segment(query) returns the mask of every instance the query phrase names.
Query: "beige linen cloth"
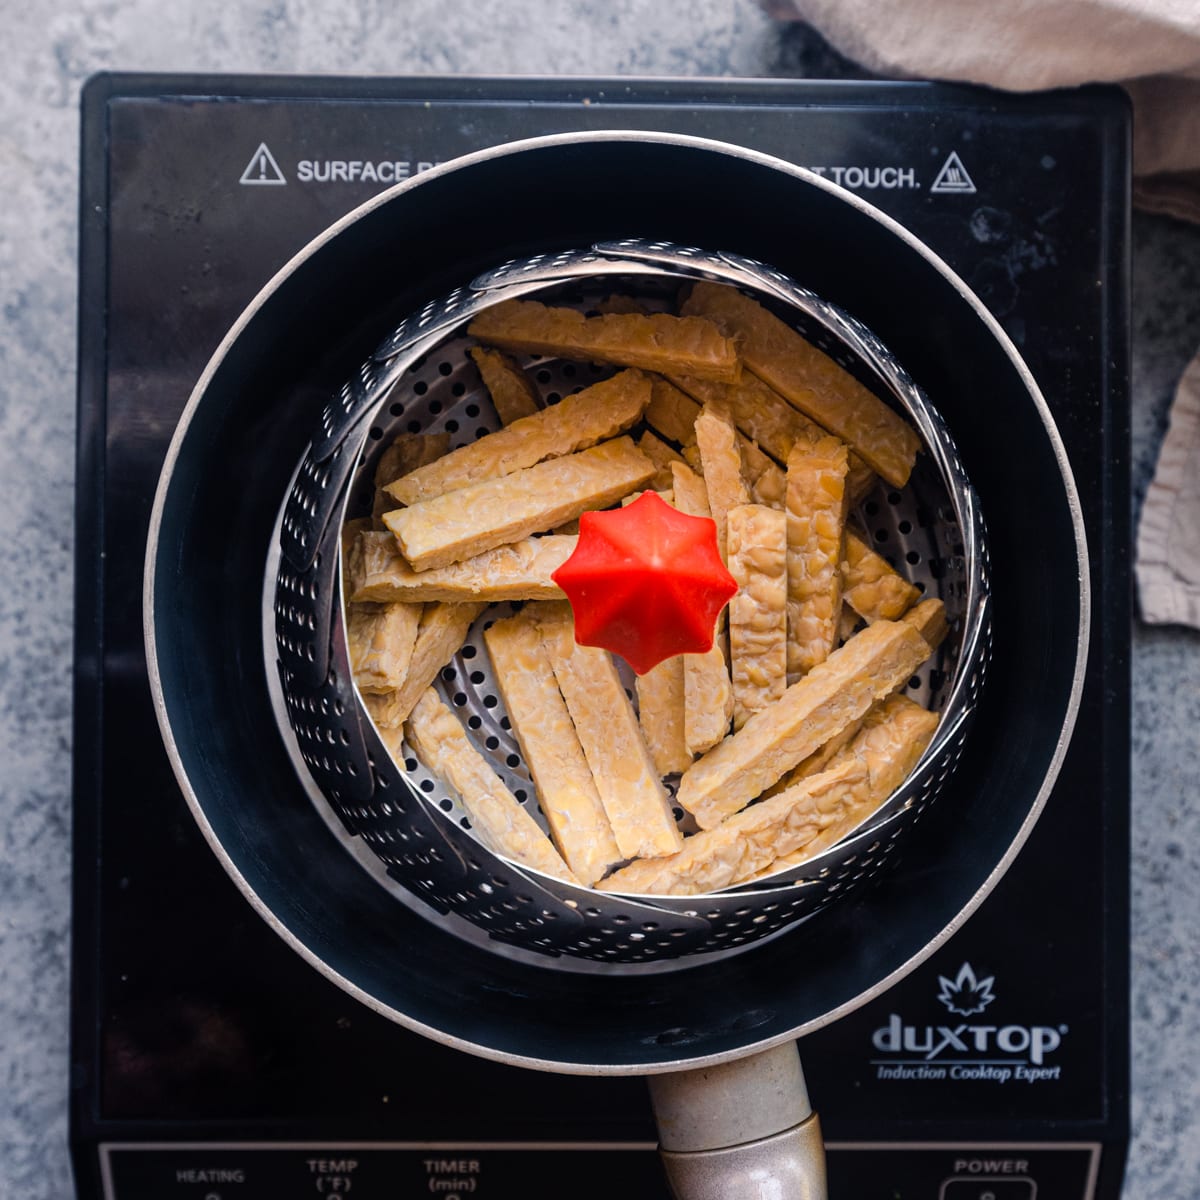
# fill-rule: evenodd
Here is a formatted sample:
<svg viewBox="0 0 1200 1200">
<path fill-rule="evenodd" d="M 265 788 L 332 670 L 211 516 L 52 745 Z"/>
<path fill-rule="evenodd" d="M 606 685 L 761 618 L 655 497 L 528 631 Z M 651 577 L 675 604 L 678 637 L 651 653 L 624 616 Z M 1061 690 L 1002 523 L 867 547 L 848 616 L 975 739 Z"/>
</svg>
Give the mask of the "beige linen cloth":
<svg viewBox="0 0 1200 1200">
<path fill-rule="evenodd" d="M 1143 208 L 1200 223 L 1200 0 L 764 0 L 764 6 L 775 17 L 804 19 L 842 53 L 870 69 L 889 75 L 973 81 L 1011 90 L 1033 90 L 1103 81 L 1123 83 L 1134 103 L 1134 202 Z M 1200 354 L 1183 374 L 1171 411 L 1169 428 L 1143 509 L 1138 536 L 1137 570 L 1141 612 L 1146 621 L 1200 626 Z"/>
</svg>

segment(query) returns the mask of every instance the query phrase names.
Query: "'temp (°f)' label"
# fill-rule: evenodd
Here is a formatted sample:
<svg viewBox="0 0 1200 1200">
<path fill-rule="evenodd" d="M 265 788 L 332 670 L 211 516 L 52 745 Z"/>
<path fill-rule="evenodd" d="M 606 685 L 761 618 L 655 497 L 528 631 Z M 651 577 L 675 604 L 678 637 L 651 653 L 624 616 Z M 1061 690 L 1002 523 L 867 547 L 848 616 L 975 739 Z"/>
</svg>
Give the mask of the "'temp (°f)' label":
<svg viewBox="0 0 1200 1200">
<path fill-rule="evenodd" d="M 346 1196 L 352 1191 L 354 1175 L 359 1163 L 353 1158 L 330 1158 L 311 1158 L 306 1161 L 309 1171 L 313 1177 L 316 1190 L 323 1197 L 331 1197 Z"/>
<path fill-rule="evenodd" d="M 477 1190 L 480 1169 L 480 1162 L 474 1159 L 454 1159 L 428 1158 L 423 1160 L 429 1192 L 443 1200 L 459 1200 Z"/>
</svg>

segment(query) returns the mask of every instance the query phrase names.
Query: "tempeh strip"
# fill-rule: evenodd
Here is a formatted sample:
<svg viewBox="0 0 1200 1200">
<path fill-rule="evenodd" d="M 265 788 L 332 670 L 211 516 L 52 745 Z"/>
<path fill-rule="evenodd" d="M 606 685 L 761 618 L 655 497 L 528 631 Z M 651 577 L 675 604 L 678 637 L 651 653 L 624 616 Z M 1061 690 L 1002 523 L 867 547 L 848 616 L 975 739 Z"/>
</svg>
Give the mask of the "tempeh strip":
<svg viewBox="0 0 1200 1200">
<path fill-rule="evenodd" d="M 737 384 L 725 384 L 682 377 L 673 378 L 672 383 L 701 404 L 719 404 L 729 412 L 736 426 L 747 438 L 781 464 L 785 464 L 792 449 L 797 442 L 815 443 L 830 435 L 828 431 L 807 417 L 754 374 L 747 372 Z M 871 467 L 855 454 L 850 452 L 847 488 L 855 504 L 874 487 L 876 476 Z"/>
<path fill-rule="evenodd" d="M 786 474 L 752 442 L 744 438 L 739 443 L 742 452 L 744 466 L 753 502 L 782 510 L 785 506 L 786 486 Z"/>
<path fill-rule="evenodd" d="M 763 794 L 768 797 L 777 794 L 803 780 L 824 771 L 832 762 L 835 757 L 859 732 L 866 717 L 852 723 L 816 751 L 809 755 L 787 773 L 775 784 Z"/>
<path fill-rule="evenodd" d="M 461 647 L 473 622 L 486 606 L 481 603 L 432 603 L 423 607 L 407 675 L 402 685 L 392 693 L 363 696 L 365 707 L 380 730 L 399 729 L 422 693 L 434 681 L 438 673 Z"/>
<path fill-rule="evenodd" d="M 741 729 L 750 715 L 782 697 L 786 684 L 786 641 L 787 547 L 786 514 L 765 506 L 745 505 L 731 509 L 728 515 L 728 568 L 740 587 L 729 606 L 729 630 L 734 729 Z"/>
<path fill-rule="evenodd" d="M 640 417 L 650 399 L 651 380 L 640 371 L 625 371 L 537 412 L 516 420 L 502 429 L 456 449 L 441 458 L 390 483 L 386 491 L 402 504 L 413 505 L 480 482 L 498 479 L 533 465 L 589 448 L 631 427 Z"/>
<path fill-rule="evenodd" d="M 838 638 L 839 644 L 845 642 L 856 633 L 861 623 L 861 617 L 847 604 L 843 604 L 839 621 L 839 631 Z"/>
<path fill-rule="evenodd" d="M 874 707 L 864 720 L 861 731 L 828 760 L 828 769 L 850 762 L 866 766 L 870 782 L 857 802 L 847 807 L 840 820 L 829 825 L 806 846 L 780 858 L 769 869 L 769 874 L 800 864 L 840 841 L 861 825 L 911 774 L 933 737 L 940 718 L 902 695 L 894 695 Z"/>
<path fill-rule="evenodd" d="M 690 754 L 700 754 L 719 743 L 728 732 L 733 712 L 733 698 L 728 669 L 719 633 L 715 630 L 713 644 L 708 652 L 684 654 L 684 709 L 685 743 Z M 693 516 L 710 517 L 705 481 L 684 465 L 672 464 L 675 506 L 681 511 Z"/>
<path fill-rule="evenodd" d="M 718 744 L 728 733 L 733 713 L 733 697 L 728 668 L 722 644 L 723 635 L 718 635 L 708 652 L 684 654 L 685 704 L 684 708 L 685 740 L 690 755 L 700 754 Z"/>
<path fill-rule="evenodd" d="M 904 578 L 855 531 L 847 527 L 845 532 L 844 559 L 841 570 L 844 602 L 869 623 L 881 619 L 895 620 L 904 614 L 920 597 L 920 590 Z"/>
<path fill-rule="evenodd" d="M 818 424 L 844 441 L 894 487 L 904 487 L 922 443 L 908 423 L 843 368 L 755 301 L 729 286 L 700 282 L 694 285 L 681 311 L 686 314 L 710 317 L 728 336 L 737 336 L 744 363 L 752 372 Z"/>
<path fill-rule="evenodd" d="M 755 375 L 747 373 L 735 384 L 725 384 L 679 376 L 672 377 L 671 382 L 701 405 L 715 404 L 725 409 L 739 429 L 779 463 L 786 463 L 788 455 L 797 441 L 813 444 L 829 434 L 804 415 Z"/>
<path fill-rule="evenodd" d="M 537 617 L 546 650 L 622 856 L 629 857 L 653 857 L 675 852 L 683 842 L 665 793 L 610 655 L 603 650 L 576 645 L 569 605 L 538 605 Z"/>
<path fill-rule="evenodd" d="M 677 655 L 665 659 L 636 679 L 635 684 L 638 701 L 638 719 L 656 769 L 661 777 L 683 771 L 693 761 L 685 740 L 685 697 L 683 656 Z"/>
<path fill-rule="evenodd" d="M 628 313 L 646 314 L 654 310 L 636 298 L 618 293 L 613 293 L 602 299 L 594 305 L 594 311 L 601 313 Z"/>
<path fill-rule="evenodd" d="M 690 895 L 721 890 L 758 875 L 778 858 L 808 844 L 827 827 L 838 822 L 871 786 L 869 771 L 859 763 L 846 763 L 799 782 L 793 787 L 732 816 L 714 828 L 694 834 L 686 840 L 681 851 L 667 858 L 632 863 L 597 884 L 601 890 L 634 894 Z"/>
<path fill-rule="evenodd" d="M 534 819 L 524 809 L 478 751 L 474 748 L 454 713 L 430 687 L 420 696 L 405 725 L 406 739 L 420 761 L 459 795 L 475 830 L 486 846 L 518 863 L 569 882 L 578 882 Z"/>
<path fill-rule="evenodd" d="M 373 506 L 374 529 L 383 529 L 382 515 L 398 506 L 396 500 L 385 491 L 386 487 L 402 476 L 436 460 L 449 450 L 450 434 L 446 432 L 417 434 L 406 433 L 398 435 L 381 456 L 376 466 L 374 477 L 375 492 Z"/>
<path fill-rule="evenodd" d="M 662 491 L 672 486 L 670 466 L 672 462 L 683 461 L 680 455 L 651 431 L 646 429 L 637 440 L 638 449 L 648 457 L 655 464 L 657 471 L 650 486 L 656 490 Z"/>
<path fill-rule="evenodd" d="M 537 790 L 538 800 L 558 849 L 575 875 L 588 887 L 623 859 L 563 698 L 559 690 L 536 623 L 530 616 L 520 614 L 497 621 L 484 633 L 484 639 L 509 720 Z"/>
<path fill-rule="evenodd" d="M 736 429 L 728 413 L 718 405 L 705 405 L 695 422 L 695 433 L 703 467 L 704 482 L 711 516 L 717 527 L 718 548 L 724 561 L 728 559 L 727 530 L 727 515 L 730 509 L 750 502 L 749 490 L 742 474 L 742 464 Z"/>
<path fill-rule="evenodd" d="M 651 398 L 645 413 L 646 423 L 664 437 L 684 448 L 694 441 L 694 424 L 701 408 L 700 404 L 669 381 L 659 376 L 653 376 Z"/>
<path fill-rule="evenodd" d="M 647 483 L 655 474 L 654 464 L 638 451 L 629 437 L 622 437 L 579 452 L 544 462 L 501 478 L 483 481 L 385 515 L 384 521 L 396 537 L 402 552 L 416 571 L 440 567 L 564 523 L 590 509 L 603 508 Z"/>
<path fill-rule="evenodd" d="M 712 827 L 759 795 L 794 766 L 868 711 L 874 702 L 886 696 L 907 679 L 931 653 L 929 645 L 916 630 L 902 623 L 879 622 L 864 629 L 798 682 L 789 687 L 778 702 L 750 717 L 744 726 L 693 764 L 682 777 L 676 801 L 695 816 L 702 829 Z"/>
<path fill-rule="evenodd" d="M 701 410 L 700 404 L 667 380 L 655 376 L 653 381 L 652 398 L 645 415 L 646 422 L 663 435 L 683 447 L 683 457 L 694 471 L 703 471 L 698 448 L 695 444 L 694 423 Z M 739 443 L 744 471 L 754 502 L 782 508 L 784 501 L 784 475 L 777 464 L 750 438 L 740 432 Z"/>
<path fill-rule="evenodd" d="M 502 425 L 506 426 L 518 419 L 535 414 L 540 408 L 536 388 L 517 362 L 500 351 L 475 345 L 469 351 Z"/>
<path fill-rule="evenodd" d="M 792 683 L 828 657 L 838 642 L 841 606 L 841 566 L 844 530 L 848 504 L 845 488 L 847 452 L 844 442 L 828 437 L 811 447 L 798 443 L 789 456 L 787 478 L 787 570 L 788 576 L 787 635 L 788 681 Z"/>
<path fill-rule="evenodd" d="M 684 463 L 674 463 L 671 468 L 672 472 L 672 487 L 675 499 L 675 505 L 680 511 L 692 516 L 711 518 L 706 487 L 703 478 Z"/>
<path fill-rule="evenodd" d="M 741 375 L 741 364 L 733 338 L 724 336 L 710 320 L 661 314 L 605 314 L 589 317 L 571 308 L 549 307 L 536 301 L 506 300 L 485 310 L 471 321 L 467 333 L 485 343 L 513 351 L 641 368 L 648 370 L 688 374 L 733 382 Z"/>
<path fill-rule="evenodd" d="M 878 476 L 869 466 L 855 455 L 851 453 L 846 481 L 846 489 L 851 507 L 861 504 L 878 484 Z"/>
<path fill-rule="evenodd" d="M 351 670 L 360 692 L 390 692 L 401 686 L 408 672 L 422 609 L 420 604 L 394 602 L 382 604 L 353 604 L 348 607 L 347 636 Z"/>
<path fill-rule="evenodd" d="M 944 604 L 940 599 L 931 597 L 920 602 L 907 612 L 901 620 L 916 629 L 930 646 L 931 650 L 937 649 L 945 638 L 949 630 L 949 626 Z"/>
<path fill-rule="evenodd" d="M 563 593 L 550 577 L 568 558 L 577 544 L 576 536 L 556 535 L 525 539 L 493 549 L 460 562 L 422 572 L 414 571 L 402 556 L 392 533 L 371 531 L 361 534 L 350 550 L 349 582 L 351 598 L 356 601 L 480 601 L 563 599 Z"/>
<path fill-rule="evenodd" d="M 348 520 L 343 523 L 340 533 L 340 549 L 341 585 L 344 602 L 352 599 L 353 587 L 353 562 L 359 537 L 362 533 L 373 529 L 372 518 L 360 517 Z"/>
</svg>

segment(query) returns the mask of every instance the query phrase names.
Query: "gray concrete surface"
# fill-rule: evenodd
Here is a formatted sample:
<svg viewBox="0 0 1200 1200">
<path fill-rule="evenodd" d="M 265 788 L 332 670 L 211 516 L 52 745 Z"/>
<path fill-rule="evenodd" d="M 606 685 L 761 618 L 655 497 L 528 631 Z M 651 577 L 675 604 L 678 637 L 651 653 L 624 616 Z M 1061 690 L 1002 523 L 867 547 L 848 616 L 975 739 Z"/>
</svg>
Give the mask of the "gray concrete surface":
<svg viewBox="0 0 1200 1200">
<path fill-rule="evenodd" d="M 214 5 L 197 0 L 75 0 L 4 0 L 9 63 L 0 78 L 0 292 L 5 316 L 0 343 L 0 799 L 0 1198 L 70 1196 L 66 1148 L 70 717 L 76 197 L 79 86 L 99 69 L 244 72 L 817 75 L 853 71 L 816 38 L 772 24 L 750 0 L 696 0 L 668 5 L 645 0 L 523 0 L 486 4 L 446 0 L 347 0 L 335 6 L 300 0 Z M 1139 627 L 1135 634 L 1133 925 L 1134 1137 L 1126 1196 L 1183 1200 L 1200 1192 L 1199 1084 L 1194 1067 L 1200 992 L 1197 772 L 1197 729 L 1200 725 L 1200 634 Z M 1146 216 L 1135 221 L 1134 500 L 1140 502 L 1163 430 L 1173 380 L 1200 343 L 1200 231 Z"/>
</svg>

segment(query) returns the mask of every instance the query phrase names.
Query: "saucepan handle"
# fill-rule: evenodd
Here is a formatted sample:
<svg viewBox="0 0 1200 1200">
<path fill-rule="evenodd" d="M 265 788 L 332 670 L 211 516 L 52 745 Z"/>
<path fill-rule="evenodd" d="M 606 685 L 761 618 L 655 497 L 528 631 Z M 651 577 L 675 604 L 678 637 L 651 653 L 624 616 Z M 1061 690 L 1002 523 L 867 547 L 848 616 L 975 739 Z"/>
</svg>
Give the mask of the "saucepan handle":
<svg viewBox="0 0 1200 1200">
<path fill-rule="evenodd" d="M 811 1108 L 796 1044 L 791 1042 L 724 1065 L 651 1076 L 650 1087 L 660 1138 L 660 1154 L 676 1200 L 827 1200 L 825 1156 L 818 1118 Z"/>
</svg>

